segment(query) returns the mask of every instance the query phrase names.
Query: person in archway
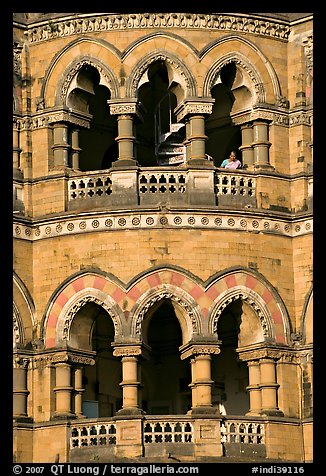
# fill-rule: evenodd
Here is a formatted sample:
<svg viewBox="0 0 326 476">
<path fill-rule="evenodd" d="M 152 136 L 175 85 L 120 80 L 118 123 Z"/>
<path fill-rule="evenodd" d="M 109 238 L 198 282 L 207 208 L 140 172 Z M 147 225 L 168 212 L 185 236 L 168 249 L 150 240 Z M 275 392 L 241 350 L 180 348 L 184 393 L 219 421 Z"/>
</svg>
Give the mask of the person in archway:
<svg viewBox="0 0 326 476">
<path fill-rule="evenodd" d="M 237 159 L 237 155 L 235 151 L 231 151 L 228 159 L 223 160 L 222 164 L 221 162 L 221 167 L 223 168 L 232 169 L 236 169 L 241 168 L 241 162 Z"/>
</svg>

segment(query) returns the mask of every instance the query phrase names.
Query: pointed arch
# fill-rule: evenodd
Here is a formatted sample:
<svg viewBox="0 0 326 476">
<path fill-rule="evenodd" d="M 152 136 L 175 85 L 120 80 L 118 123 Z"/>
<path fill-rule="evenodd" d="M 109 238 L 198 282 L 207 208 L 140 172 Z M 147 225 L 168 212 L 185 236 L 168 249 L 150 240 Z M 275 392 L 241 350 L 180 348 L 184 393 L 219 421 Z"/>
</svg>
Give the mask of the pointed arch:
<svg viewBox="0 0 326 476">
<path fill-rule="evenodd" d="M 33 339 L 35 330 L 37 326 L 37 322 L 34 302 L 30 293 L 27 287 L 19 276 L 14 271 L 13 278 L 13 318 L 14 340 L 21 345 L 25 345 Z"/>
<path fill-rule="evenodd" d="M 137 63 L 132 70 L 126 83 L 126 97 L 137 97 L 137 91 L 140 85 L 144 82 L 146 82 L 145 75 L 150 65 L 157 61 L 164 61 L 170 71 L 171 82 L 173 80 L 181 84 L 185 92 L 185 97 L 197 96 L 197 86 L 196 81 L 190 70 L 181 59 L 173 54 L 162 49 L 156 49 L 156 50 L 148 54 Z"/>
<path fill-rule="evenodd" d="M 300 332 L 302 337 L 302 341 L 305 345 L 313 342 L 313 288 L 311 288 L 307 294 L 305 302 L 301 319 Z"/>
<path fill-rule="evenodd" d="M 273 66 L 268 59 L 256 45 L 246 38 L 231 34 L 214 41 L 207 45 L 200 53 L 200 57 L 202 61 L 208 56 L 213 54 L 220 59 L 212 63 L 204 80 L 203 87 L 203 95 L 208 97 L 222 67 L 231 62 L 235 62 L 239 68 L 246 72 L 253 84 L 257 99 L 256 103 L 273 102 L 279 105 L 284 105 L 280 82 Z M 272 84 L 272 92 L 267 90 L 269 84 Z"/>
<path fill-rule="evenodd" d="M 184 290 L 174 285 L 163 283 L 150 289 L 139 298 L 130 313 L 132 317 L 131 326 L 131 337 L 141 338 L 143 322 L 147 312 L 157 303 L 164 299 L 169 299 L 174 307 L 175 313 L 180 325 L 182 333 L 183 344 L 189 341 L 194 335 L 201 334 L 202 330 L 202 318 L 200 308 L 194 299 Z"/>
<path fill-rule="evenodd" d="M 41 89 L 41 99 L 45 107 L 52 107 L 56 105 L 63 105 L 66 92 L 72 79 L 86 63 L 96 68 L 99 73 L 101 78 L 100 83 L 108 88 L 111 93 L 111 98 L 119 97 L 119 82 L 114 70 L 120 63 L 120 54 L 118 50 L 105 41 L 92 38 L 83 37 L 73 41 L 67 45 L 54 56 L 45 74 Z"/>
<path fill-rule="evenodd" d="M 116 339 L 123 334 L 124 317 L 121 309 L 115 300 L 111 295 L 109 288 L 112 288 L 112 283 L 100 275 L 89 273 L 84 275 L 75 277 L 57 289 L 47 308 L 42 321 L 41 336 L 45 343 L 46 348 L 53 347 L 64 342 L 69 343 L 71 336 L 71 328 L 73 320 L 78 311 L 87 303 L 93 303 L 103 308 L 109 315 L 112 320 Z M 117 288 L 114 285 L 113 289 Z"/>
<path fill-rule="evenodd" d="M 216 333 L 217 323 L 222 312 L 226 306 L 235 300 L 239 299 L 247 303 L 255 312 L 259 318 L 261 324 L 264 339 L 284 344 L 289 344 L 291 332 L 289 318 L 284 304 L 280 297 L 274 288 L 261 277 L 248 270 L 241 270 L 237 271 L 232 271 L 218 278 L 205 292 L 212 297 L 213 301 L 207 316 L 208 326 L 209 333 Z"/>
</svg>

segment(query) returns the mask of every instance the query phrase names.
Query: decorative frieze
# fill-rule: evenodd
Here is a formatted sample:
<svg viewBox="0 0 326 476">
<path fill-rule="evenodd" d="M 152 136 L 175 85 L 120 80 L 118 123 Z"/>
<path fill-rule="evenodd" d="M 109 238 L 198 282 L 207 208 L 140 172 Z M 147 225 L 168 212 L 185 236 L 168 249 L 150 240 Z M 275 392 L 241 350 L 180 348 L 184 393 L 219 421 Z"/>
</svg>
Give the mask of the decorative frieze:
<svg viewBox="0 0 326 476">
<path fill-rule="evenodd" d="M 145 212 L 139 213 L 129 212 L 100 215 L 80 218 L 72 216 L 69 220 L 60 218 L 30 225 L 20 222 L 16 216 L 13 223 L 13 237 L 32 241 L 66 235 L 71 235 L 96 231 L 101 232 L 109 230 L 163 228 L 172 228 L 211 229 L 232 230 L 250 232 L 271 233 L 284 236 L 294 237 L 312 233 L 313 229 L 313 218 L 298 219 L 295 223 L 280 219 L 252 216 L 246 216 L 239 214 L 192 212 L 179 210 L 178 212 L 169 212 L 163 216 L 160 211 Z"/>
<path fill-rule="evenodd" d="M 14 117 L 14 125 L 20 130 L 31 130 L 48 127 L 52 124 L 58 122 L 67 122 L 75 125 L 79 127 L 89 128 L 90 124 L 91 116 L 87 117 L 89 115 L 81 115 L 77 113 L 65 111 L 51 112 L 47 112 L 43 112 L 32 116 L 27 116 L 20 118 Z"/>
<path fill-rule="evenodd" d="M 40 354 L 32 357 L 31 361 L 34 368 L 44 367 L 58 363 L 69 363 L 85 365 L 95 365 L 95 360 L 91 355 L 81 354 L 69 351 L 57 351 L 52 353 Z"/>
<path fill-rule="evenodd" d="M 21 60 L 23 46 L 17 42 L 13 42 L 13 71 L 17 76 L 21 77 L 22 73 L 22 69 Z"/>
<path fill-rule="evenodd" d="M 163 29 L 167 28 L 186 29 L 203 29 L 229 31 L 263 36 L 285 41 L 289 38 L 290 27 L 282 22 L 252 17 L 247 14 L 240 15 L 183 13 L 147 13 L 139 14 L 131 13 L 129 14 L 108 14 L 88 16 L 79 14 L 79 18 L 72 17 L 63 19 L 53 20 L 50 27 L 49 22 L 44 22 L 40 23 L 36 26 L 31 25 L 28 29 L 28 38 L 30 43 L 35 43 L 68 36 L 96 32 L 113 31 L 131 29 L 146 29 L 155 28 Z"/>
</svg>

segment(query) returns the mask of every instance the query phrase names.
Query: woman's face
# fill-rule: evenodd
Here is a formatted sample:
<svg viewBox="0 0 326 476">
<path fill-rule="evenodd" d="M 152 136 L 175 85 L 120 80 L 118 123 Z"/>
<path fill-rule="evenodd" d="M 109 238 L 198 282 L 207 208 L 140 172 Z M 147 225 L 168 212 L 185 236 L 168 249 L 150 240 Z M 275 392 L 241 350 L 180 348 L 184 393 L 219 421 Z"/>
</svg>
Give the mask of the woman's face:
<svg viewBox="0 0 326 476">
<path fill-rule="evenodd" d="M 234 161 L 236 159 L 236 155 L 233 153 L 231 153 L 229 157 L 231 161 Z"/>
</svg>

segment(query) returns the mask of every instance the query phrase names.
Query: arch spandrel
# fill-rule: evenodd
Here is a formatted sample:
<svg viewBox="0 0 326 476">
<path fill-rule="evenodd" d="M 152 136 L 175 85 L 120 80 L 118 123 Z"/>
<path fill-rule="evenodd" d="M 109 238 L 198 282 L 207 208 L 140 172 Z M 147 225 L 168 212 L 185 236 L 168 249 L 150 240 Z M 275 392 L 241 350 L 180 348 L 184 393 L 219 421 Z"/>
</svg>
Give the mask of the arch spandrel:
<svg viewBox="0 0 326 476">
<path fill-rule="evenodd" d="M 282 94 L 279 80 L 273 66 L 267 58 L 258 47 L 246 39 L 234 35 L 230 35 L 215 41 L 206 47 L 201 53 L 202 62 L 207 66 L 207 73 L 205 76 L 203 84 L 203 96 L 209 96 L 211 90 L 215 83 L 221 69 L 230 62 L 234 62 L 239 69 L 245 74 L 251 83 L 251 90 L 252 94 L 255 98 L 257 103 L 279 104 L 282 99 Z M 247 82 L 246 87 L 250 86 Z"/>
<path fill-rule="evenodd" d="M 174 82 L 182 87 L 185 97 L 197 96 L 197 86 L 196 81 L 192 73 L 183 60 L 182 60 L 173 53 L 170 52 L 165 49 L 159 49 L 155 48 L 155 51 L 151 50 L 148 54 L 144 56 L 134 65 L 126 82 L 125 93 L 127 97 L 137 97 L 137 91 L 139 87 L 147 81 L 146 77 L 149 67 L 154 63 L 158 61 L 162 61 L 167 64 L 169 72 L 169 78 L 170 82 Z"/>
<path fill-rule="evenodd" d="M 68 90 L 71 82 L 80 69 L 86 64 L 95 67 L 101 76 L 100 83 L 110 89 L 111 97 L 115 98 L 120 96 L 119 84 L 118 80 L 120 65 L 120 59 L 117 52 L 97 41 L 84 38 L 70 44 L 57 54 L 48 68 L 42 88 L 41 95 L 47 108 L 57 105 L 63 105 L 65 98 L 65 94 Z"/>
<path fill-rule="evenodd" d="M 145 315 L 153 305 L 163 299 L 169 299 L 174 307 L 182 329 L 185 340 L 196 334 L 207 336 L 215 335 L 218 318 L 225 307 L 234 300 L 240 299 L 253 309 L 260 322 L 264 338 L 283 344 L 289 343 L 290 329 L 289 319 L 284 304 L 274 289 L 259 277 L 247 271 L 235 271 L 221 275 L 206 285 L 199 279 L 179 269 L 169 268 L 162 268 L 143 273 L 126 286 L 113 277 L 89 273 L 75 277 L 57 292 L 51 301 L 43 318 L 42 333 L 46 347 L 51 347 L 68 334 L 73 316 L 85 302 L 94 302 L 103 307 L 115 320 L 114 324 L 116 339 L 133 337 L 141 341 L 141 326 Z"/>
<path fill-rule="evenodd" d="M 25 345 L 33 340 L 34 336 L 34 332 L 36 329 L 38 324 L 37 322 L 34 303 L 29 291 L 21 279 L 14 273 L 13 284 L 13 323 L 16 342 Z"/>
<path fill-rule="evenodd" d="M 244 271 L 229 273 L 224 276 L 217 279 L 205 292 L 214 300 L 209 310 L 207 321 L 209 332 L 215 334 L 219 317 L 225 308 L 232 302 L 239 299 L 248 305 L 253 310 L 260 320 L 262 332 L 253 337 L 254 340 L 260 339 L 272 341 L 282 344 L 290 344 L 290 325 L 288 315 L 285 307 L 282 301 L 273 288 L 254 275 Z"/>
<path fill-rule="evenodd" d="M 149 290 L 139 299 L 134 307 L 131 311 L 131 336 L 139 339 L 146 338 L 147 325 L 144 322 L 152 312 L 154 312 L 158 303 L 163 300 L 169 300 L 172 304 L 182 332 L 182 343 L 184 344 L 191 340 L 194 335 L 202 334 L 202 322 L 201 311 L 195 300 L 187 293 L 183 290 L 170 284 L 161 284 Z"/>
</svg>

